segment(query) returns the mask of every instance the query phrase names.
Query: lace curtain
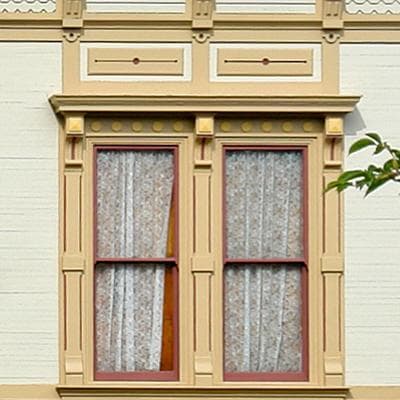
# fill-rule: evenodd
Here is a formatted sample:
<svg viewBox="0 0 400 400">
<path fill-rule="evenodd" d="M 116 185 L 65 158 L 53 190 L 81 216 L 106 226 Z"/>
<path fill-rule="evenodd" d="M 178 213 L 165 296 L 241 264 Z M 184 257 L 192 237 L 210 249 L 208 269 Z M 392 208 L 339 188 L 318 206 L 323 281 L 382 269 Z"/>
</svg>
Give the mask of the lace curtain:
<svg viewBox="0 0 400 400">
<path fill-rule="evenodd" d="M 97 257 L 102 258 L 165 258 L 167 250 L 168 229 L 173 183 L 173 153 L 169 151 L 100 150 L 97 159 Z M 112 262 L 98 264 L 95 269 L 96 323 L 96 366 L 98 371 L 160 371 L 164 293 L 164 275 L 165 265 L 161 263 L 119 263 Z"/>
<path fill-rule="evenodd" d="M 302 232 L 302 156 L 300 151 L 280 151 L 244 150 L 227 152 L 226 163 L 227 258 L 233 260 L 225 268 L 225 372 L 297 372 L 301 370 L 301 349 L 302 345 L 301 324 L 301 265 L 285 263 L 273 264 L 234 263 L 234 259 L 262 259 L 303 257 Z"/>
</svg>

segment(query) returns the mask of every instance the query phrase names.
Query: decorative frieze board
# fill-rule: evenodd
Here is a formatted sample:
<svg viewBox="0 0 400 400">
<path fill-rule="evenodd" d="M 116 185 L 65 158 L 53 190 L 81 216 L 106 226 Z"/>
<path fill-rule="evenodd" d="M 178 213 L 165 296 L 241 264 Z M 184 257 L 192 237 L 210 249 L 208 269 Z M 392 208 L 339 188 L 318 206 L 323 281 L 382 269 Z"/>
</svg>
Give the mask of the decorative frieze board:
<svg viewBox="0 0 400 400">
<path fill-rule="evenodd" d="M 265 43 L 210 43 L 210 69 L 211 73 L 210 82 L 321 82 L 321 44 L 302 43 L 300 44 L 293 43 L 287 44 Z"/>
<path fill-rule="evenodd" d="M 0 17 L 2 13 L 54 13 L 56 10 L 56 0 L 0 0 Z"/>
<path fill-rule="evenodd" d="M 400 0 L 345 0 L 345 7 L 346 13 L 350 14 L 367 15 L 400 15 Z"/>
<path fill-rule="evenodd" d="M 192 48 L 190 43 L 136 43 L 132 44 L 118 43 L 81 43 L 81 80 L 87 81 L 190 81 L 192 77 L 192 66 L 191 59 Z"/>
<path fill-rule="evenodd" d="M 159 96 L 103 95 L 53 95 L 49 100 L 56 113 L 103 112 L 118 113 L 129 112 L 134 113 L 150 111 L 165 112 L 258 112 L 325 113 L 347 113 L 352 111 L 360 99 L 360 96 L 344 95 L 319 95 L 255 96 L 175 96 L 171 95 Z"/>
</svg>

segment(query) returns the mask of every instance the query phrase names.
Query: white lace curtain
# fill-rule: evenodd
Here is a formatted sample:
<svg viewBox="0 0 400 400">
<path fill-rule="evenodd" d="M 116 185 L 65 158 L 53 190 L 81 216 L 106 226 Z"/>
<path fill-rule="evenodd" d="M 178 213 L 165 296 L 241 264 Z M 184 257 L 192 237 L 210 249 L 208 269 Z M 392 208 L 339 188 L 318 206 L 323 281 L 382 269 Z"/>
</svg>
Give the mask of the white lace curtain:
<svg viewBox="0 0 400 400">
<path fill-rule="evenodd" d="M 173 155 L 171 151 L 99 150 L 97 160 L 97 257 L 102 258 L 165 258 L 167 250 L 168 229 L 173 183 Z M 120 371 L 156 371 L 160 369 L 162 345 L 162 330 L 164 291 L 164 273 L 165 265 L 161 263 L 121 263 L 112 262 L 98 264 L 95 269 L 96 295 L 96 363 L 97 371 L 115 372 Z"/>
<path fill-rule="evenodd" d="M 297 372 L 301 370 L 301 349 L 302 345 L 301 322 L 301 264 L 234 263 L 234 259 L 251 259 L 294 258 L 303 256 L 302 231 L 303 222 L 302 211 L 302 156 L 300 151 L 278 151 L 245 150 L 227 152 L 226 164 L 227 242 L 227 258 L 233 260 L 225 266 L 225 372 Z"/>
</svg>

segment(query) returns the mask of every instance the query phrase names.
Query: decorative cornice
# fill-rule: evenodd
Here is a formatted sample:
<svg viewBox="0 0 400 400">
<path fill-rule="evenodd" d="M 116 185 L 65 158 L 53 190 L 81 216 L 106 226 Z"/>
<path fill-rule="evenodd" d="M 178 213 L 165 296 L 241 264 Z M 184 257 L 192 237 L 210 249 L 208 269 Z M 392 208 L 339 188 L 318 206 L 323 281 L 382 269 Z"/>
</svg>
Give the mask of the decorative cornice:
<svg viewBox="0 0 400 400">
<path fill-rule="evenodd" d="M 317 95 L 257 96 L 176 96 L 172 95 L 158 96 L 107 95 L 53 95 L 49 100 L 56 113 L 62 113 L 117 112 L 187 112 L 250 112 L 317 113 L 321 114 L 330 113 L 344 113 L 351 112 L 360 99 L 360 96 L 342 95 Z"/>
<path fill-rule="evenodd" d="M 337 387 L 305 386 L 298 385 L 294 386 L 278 387 L 276 386 L 264 387 L 173 387 L 175 388 L 157 387 L 141 388 L 106 385 L 89 385 L 75 386 L 61 385 L 56 388 L 61 398 L 84 397 L 108 398 L 123 397 L 161 399 L 166 398 L 197 399 L 218 399 L 222 398 L 233 399 L 261 398 L 268 399 L 345 399 L 349 391 L 348 387 L 341 386 Z"/>
</svg>

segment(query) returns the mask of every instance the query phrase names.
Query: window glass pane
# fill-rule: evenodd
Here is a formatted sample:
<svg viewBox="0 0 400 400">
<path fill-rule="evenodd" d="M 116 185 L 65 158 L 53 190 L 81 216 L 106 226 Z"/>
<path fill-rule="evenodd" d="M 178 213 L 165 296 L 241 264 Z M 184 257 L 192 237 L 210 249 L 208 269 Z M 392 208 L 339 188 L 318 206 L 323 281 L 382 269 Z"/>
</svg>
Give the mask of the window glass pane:
<svg viewBox="0 0 400 400">
<path fill-rule="evenodd" d="M 167 244 L 172 201 L 174 170 L 173 150 L 98 150 L 97 162 L 97 257 L 121 258 L 125 257 L 138 258 L 162 258 L 167 256 Z"/>
<path fill-rule="evenodd" d="M 302 153 L 297 151 L 239 150 L 227 150 L 226 155 L 226 213 L 227 257 L 233 259 L 248 259 L 302 257 L 303 252 L 302 179 Z"/>
<path fill-rule="evenodd" d="M 225 327 L 225 372 L 300 372 L 302 367 L 301 290 L 301 265 L 287 264 L 232 264 L 225 267 L 224 275 L 225 283 L 225 299 L 224 303 Z"/>
<path fill-rule="evenodd" d="M 172 337 L 172 332 L 166 332 L 163 326 L 166 305 L 173 300 L 173 292 L 166 290 L 168 274 L 173 267 L 168 267 L 164 264 L 99 264 L 95 270 L 96 355 L 96 370 L 104 372 L 139 371 L 158 371 L 172 368 L 171 364 L 162 359 L 166 351 L 170 353 L 170 349 L 163 349 L 163 344 L 168 343 L 163 340 L 163 334 Z M 167 321 L 169 328 L 173 329 L 171 324 Z M 164 368 L 167 363 L 170 367 Z"/>
</svg>

